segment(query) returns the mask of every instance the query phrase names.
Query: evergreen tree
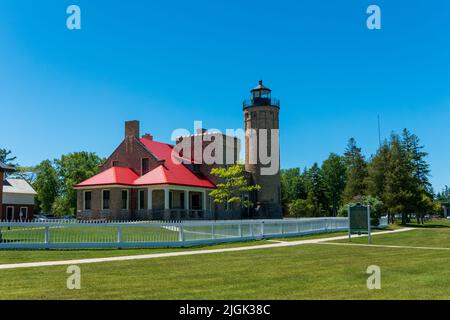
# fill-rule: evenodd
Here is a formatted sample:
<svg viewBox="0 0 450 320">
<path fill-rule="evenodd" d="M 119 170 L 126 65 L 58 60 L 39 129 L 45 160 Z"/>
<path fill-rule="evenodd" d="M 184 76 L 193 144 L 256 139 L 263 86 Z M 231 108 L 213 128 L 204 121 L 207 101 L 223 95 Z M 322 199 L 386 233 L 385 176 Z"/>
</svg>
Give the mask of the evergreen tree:
<svg viewBox="0 0 450 320">
<path fill-rule="evenodd" d="M 329 214 L 332 216 L 337 216 L 339 208 L 342 204 L 342 197 L 346 184 L 346 167 L 344 158 L 336 154 L 332 153 L 323 163 L 321 169 L 325 186 L 325 194 L 330 205 L 329 208 Z"/>
<path fill-rule="evenodd" d="M 377 151 L 376 155 L 372 157 L 367 166 L 368 171 L 368 175 L 366 181 L 367 190 L 366 192 L 367 194 L 377 198 L 383 200 L 384 191 L 386 182 L 386 171 L 388 167 L 389 161 L 390 147 L 388 143 L 384 142 Z"/>
<path fill-rule="evenodd" d="M 307 175 L 307 185 L 308 195 L 307 199 L 313 204 L 314 208 L 314 216 L 321 216 L 326 215 L 327 210 L 329 205 L 328 200 L 326 194 L 326 188 L 322 173 L 317 163 L 313 163 L 315 164 L 308 170 Z"/>
<path fill-rule="evenodd" d="M 343 197 L 344 202 L 350 202 L 354 198 L 358 196 L 364 195 L 366 190 L 365 181 L 368 175 L 367 164 L 364 157 L 361 152 L 361 148 L 357 147 L 356 141 L 353 137 L 348 141 L 348 145 L 344 155 L 347 169 L 346 186 L 344 190 Z"/>
</svg>

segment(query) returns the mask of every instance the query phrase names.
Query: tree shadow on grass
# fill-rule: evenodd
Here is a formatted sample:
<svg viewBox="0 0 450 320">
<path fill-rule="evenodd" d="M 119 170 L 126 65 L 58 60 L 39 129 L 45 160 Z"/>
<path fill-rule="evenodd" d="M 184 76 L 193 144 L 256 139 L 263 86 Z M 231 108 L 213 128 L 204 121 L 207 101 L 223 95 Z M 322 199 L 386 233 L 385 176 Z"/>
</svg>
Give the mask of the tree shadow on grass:
<svg viewBox="0 0 450 320">
<path fill-rule="evenodd" d="M 437 229 L 446 228 L 450 228 L 450 225 L 435 223 L 422 225 L 414 223 L 408 223 L 405 225 L 400 225 L 400 226 L 417 228 L 426 229 Z"/>
</svg>

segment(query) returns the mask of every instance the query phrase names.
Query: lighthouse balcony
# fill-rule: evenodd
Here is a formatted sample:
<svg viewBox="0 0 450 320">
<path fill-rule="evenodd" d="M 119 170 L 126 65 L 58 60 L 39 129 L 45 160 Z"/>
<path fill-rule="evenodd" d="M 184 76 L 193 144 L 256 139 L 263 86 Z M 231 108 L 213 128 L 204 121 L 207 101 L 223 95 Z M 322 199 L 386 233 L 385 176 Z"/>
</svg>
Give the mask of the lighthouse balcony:
<svg viewBox="0 0 450 320">
<path fill-rule="evenodd" d="M 250 107 L 261 106 L 271 106 L 275 107 L 280 108 L 280 102 L 278 99 L 274 98 L 259 97 L 255 97 L 249 100 L 244 100 L 243 104 L 243 108 L 245 109 Z"/>
</svg>

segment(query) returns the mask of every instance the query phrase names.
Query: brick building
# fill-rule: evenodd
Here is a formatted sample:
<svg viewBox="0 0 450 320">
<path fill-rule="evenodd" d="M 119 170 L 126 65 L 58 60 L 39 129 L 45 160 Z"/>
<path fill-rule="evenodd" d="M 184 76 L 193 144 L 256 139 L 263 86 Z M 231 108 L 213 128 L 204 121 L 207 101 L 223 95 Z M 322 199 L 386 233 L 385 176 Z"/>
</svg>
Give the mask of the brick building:
<svg viewBox="0 0 450 320">
<path fill-rule="evenodd" d="M 197 156 L 220 138 L 224 142 L 222 151 L 214 154 L 222 159 L 221 163 L 233 164 L 238 162 L 239 158 L 240 143 L 239 139 L 218 133 L 211 133 L 203 129 L 199 130 L 194 135 L 177 138 L 176 146 L 155 141 L 150 134 L 140 135 L 140 125 L 138 121 L 126 121 L 124 139 L 116 149 L 101 166 L 99 174 L 73 187 L 77 190 L 77 218 L 82 219 L 121 219 L 128 220 L 151 219 L 228 219 L 251 218 L 281 218 L 281 201 L 279 173 L 271 176 L 261 175 L 261 169 L 265 166 L 258 164 L 249 164 L 247 160 L 250 150 L 246 148 L 246 168 L 248 179 L 261 185 L 261 190 L 252 195 L 242 195 L 252 199 L 257 206 L 256 210 L 222 206 L 213 202 L 209 195 L 219 181 L 210 174 L 211 168 L 226 164 L 209 164 Z M 244 104 L 245 129 L 278 129 L 279 103 L 270 97 L 271 90 L 263 86 L 262 81 L 259 86 L 252 90 L 252 99 Z M 186 144 L 193 146 L 190 155 L 174 152 L 174 149 Z M 269 145 L 268 155 L 272 153 Z"/>
</svg>

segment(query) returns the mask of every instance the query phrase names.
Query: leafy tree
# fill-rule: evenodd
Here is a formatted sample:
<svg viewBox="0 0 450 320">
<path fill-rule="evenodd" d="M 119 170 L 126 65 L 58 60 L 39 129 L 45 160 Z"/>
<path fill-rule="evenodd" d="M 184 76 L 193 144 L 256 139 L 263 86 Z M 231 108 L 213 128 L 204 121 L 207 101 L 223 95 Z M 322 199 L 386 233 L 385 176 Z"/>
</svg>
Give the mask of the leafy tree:
<svg viewBox="0 0 450 320">
<path fill-rule="evenodd" d="M 323 180 L 325 187 L 325 194 L 328 200 L 327 202 L 330 203 L 330 212 L 332 216 L 337 216 L 339 207 L 342 205 L 342 197 L 346 184 L 346 171 L 347 171 L 344 158 L 336 154 L 332 153 L 323 163 L 321 169 Z"/>
<path fill-rule="evenodd" d="M 215 203 L 224 204 L 228 203 L 231 204 L 235 203 L 240 204 L 241 207 L 248 208 L 254 205 L 250 200 L 243 198 L 243 195 L 262 189 L 259 185 L 250 185 L 246 176 L 245 177 L 244 165 L 237 164 L 227 168 L 221 167 L 212 169 L 211 174 L 223 180 L 223 182 L 217 184 L 217 188 L 210 193 L 210 197 L 212 197 Z"/>
<path fill-rule="evenodd" d="M 347 168 L 347 175 L 346 179 L 347 181 L 343 196 L 344 202 L 350 202 L 354 197 L 364 195 L 366 190 L 365 181 L 368 175 L 367 166 L 365 159 L 361 152 L 361 148 L 357 147 L 356 141 L 353 137 L 348 141 L 348 145 L 344 155 Z"/>
<path fill-rule="evenodd" d="M 33 186 L 37 193 L 37 202 L 42 210 L 46 213 L 51 213 L 53 205 L 59 193 L 60 183 L 56 169 L 53 166 L 51 161 L 45 160 L 40 163 L 39 165 L 34 168 L 36 179 Z"/>
<path fill-rule="evenodd" d="M 301 172 L 299 168 L 291 168 L 293 169 L 282 170 L 280 175 L 281 187 L 282 201 L 284 209 L 288 209 L 290 203 L 295 200 L 300 199 L 305 199 L 307 196 L 307 192 L 305 184 L 304 177 Z"/>
<path fill-rule="evenodd" d="M 307 199 L 297 199 L 292 201 L 289 205 L 289 215 L 296 217 L 311 217 L 315 210 L 314 204 L 313 204 L 309 198 Z"/>
<path fill-rule="evenodd" d="M 71 215 L 67 208 L 71 208 L 71 204 L 68 203 L 68 198 L 64 197 L 57 197 L 52 205 L 52 211 L 53 215 L 57 217 L 62 218 L 66 216 L 71 216 Z"/>
<path fill-rule="evenodd" d="M 71 213 L 75 213 L 76 209 L 77 194 L 73 187 L 75 185 L 97 174 L 99 170 L 99 166 L 103 161 L 103 159 L 99 157 L 94 153 L 84 152 L 77 152 L 61 156 L 60 159 L 55 160 L 55 165 L 60 179 L 61 185 L 60 194 L 66 201 L 60 202 L 66 205 L 67 215 Z"/>
</svg>

